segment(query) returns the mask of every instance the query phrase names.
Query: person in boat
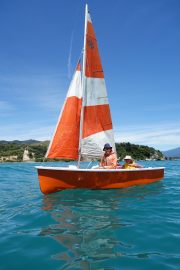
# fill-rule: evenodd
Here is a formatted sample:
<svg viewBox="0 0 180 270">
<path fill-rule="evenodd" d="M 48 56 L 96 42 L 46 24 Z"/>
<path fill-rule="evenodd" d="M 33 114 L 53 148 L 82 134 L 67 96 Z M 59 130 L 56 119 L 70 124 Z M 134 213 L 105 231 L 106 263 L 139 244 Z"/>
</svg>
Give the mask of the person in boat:
<svg viewBox="0 0 180 270">
<path fill-rule="evenodd" d="M 110 144 L 108 143 L 107 142 L 104 146 L 103 151 L 105 152 L 101 159 L 100 166 L 99 166 L 100 168 L 109 169 L 115 169 L 117 166 L 117 157 L 115 153 L 114 153 Z"/>
<path fill-rule="evenodd" d="M 124 163 L 125 162 L 123 166 L 121 167 L 124 169 L 129 169 L 138 168 L 142 168 L 142 166 L 134 162 L 133 158 L 131 156 L 127 155 L 126 155 L 124 159 Z"/>
</svg>

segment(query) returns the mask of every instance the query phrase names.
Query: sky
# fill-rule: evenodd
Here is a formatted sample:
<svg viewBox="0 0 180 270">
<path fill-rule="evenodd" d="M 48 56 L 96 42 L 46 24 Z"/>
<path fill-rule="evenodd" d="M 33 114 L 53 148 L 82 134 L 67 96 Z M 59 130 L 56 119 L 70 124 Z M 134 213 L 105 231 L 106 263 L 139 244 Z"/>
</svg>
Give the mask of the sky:
<svg viewBox="0 0 180 270">
<path fill-rule="evenodd" d="M 128 142 L 151 146 L 161 150 L 165 150 L 180 147 L 180 15 L 180 0 L 174 0 L 77 0 L 0 0 L 0 140 L 24 140 L 29 139 L 46 140 L 51 138 L 76 64 L 83 46 L 84 16 L 85 3 L 88 3 L 99 46 L 107 88 L 111 111 L 116 142 Z"/>
</svg>

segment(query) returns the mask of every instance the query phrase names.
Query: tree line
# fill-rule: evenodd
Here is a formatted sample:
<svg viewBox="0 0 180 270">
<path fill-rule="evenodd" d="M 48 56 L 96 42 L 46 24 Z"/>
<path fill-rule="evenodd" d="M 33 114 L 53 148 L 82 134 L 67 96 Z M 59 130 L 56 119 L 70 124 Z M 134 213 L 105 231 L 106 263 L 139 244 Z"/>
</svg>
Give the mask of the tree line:
<svg viewBox="0 0 180 270">
<path fill-rule="evenodd" d="M 10 143 L 6 143 L 0 144 L 0 157 L 17 156 L 17 160 L 15 161 L 22 161 L 23 157 L 24 149 L 28 149 L 30 158 L 34 158 L 37 162 L 39 161 L 43 161 L 48 145 L 47 140 L 46 143 L 32 144 L 27 145 L 29 144 Z M 128 142 L 129 143 L 116 143 L 117 156 L 122 160 L 126 155 L 131 155 L 135 160 L 156 159 L 161 159 L 163 158 L 163 154 L 158 150 L 157 150 L 152 147 L 150 147 L 142 145 L 132 144 Z"/>
</svg>

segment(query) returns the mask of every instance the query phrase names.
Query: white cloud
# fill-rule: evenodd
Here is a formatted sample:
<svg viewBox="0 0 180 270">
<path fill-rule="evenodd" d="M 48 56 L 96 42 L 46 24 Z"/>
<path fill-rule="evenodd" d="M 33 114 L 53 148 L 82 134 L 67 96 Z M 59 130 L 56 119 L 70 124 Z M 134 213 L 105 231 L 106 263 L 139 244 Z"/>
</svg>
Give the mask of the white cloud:
<svg viewBox="0 0 180 270">
<path fill-rule="evenodd" d="M 137 144 L 142 144 L 150 146 L 152 146 L 161 150 L 166 150 L 172 148 L 179 147 L 180 145 L 180 123 L 165 123 L 161 124 L 157 124 L 146 126 L 127 126 L 126 129 L 121 129 L 117 127 L 114 128 L 115 132 L 115 140 L 119 142 L 129 142 Z"/>
<path fill-rule="evenodd" d="M 8 96 L 9 95 L 13 101 L 15 107 L 17 101 L 26 103 L 27 105 L 30 104 L 37 107 L 46 109 L 54 111 L 62 105 L 64 99 L 66 94 L 66 90 L 67 90 L 65 85 L 67 80 L 63 75 L 56 73 L 43 73 L 45 74 L 13 75 L 0 76 L 1 83 L 0 88 L 1 86 L 1 91 L 4 95 Z"/>
<path fill-rule="evenodd" d="M 0 140 L 26 140 L 30 139 L 43 140 L 49 140 L 51 137 L 53 133 L 55 126 L 49 125 L 43 125 L 43 123 L 39 122 L 31 122 L 26 123 L 8 124 L 4 124 L 1 130 L 0 135 Z"/>
</svg>

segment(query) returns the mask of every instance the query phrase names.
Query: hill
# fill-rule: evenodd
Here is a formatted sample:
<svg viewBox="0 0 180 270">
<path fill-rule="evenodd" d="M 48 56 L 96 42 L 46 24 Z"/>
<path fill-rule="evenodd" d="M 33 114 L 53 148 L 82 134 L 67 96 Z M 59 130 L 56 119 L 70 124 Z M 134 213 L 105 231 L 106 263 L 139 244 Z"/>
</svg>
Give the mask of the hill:
<svg viewBox="0 0 180 270">
<path fill-rule="evenodd" d="M 123 159 L 125 155 L 131 155 L 134 159 L 139 160 L 160 160 L 164 158 L 162 153 L 158 150 L 157 150 L 152 147 L 148 147 L 148 146 L 132 144 L 128 142 L 129 143 L 116 143 L 117 154 L 121 161 Z"/>
<path fill-rule="evenodd" d="M 23 161 L 23 155 L 25 150 L 28 150 L 29 161 L 42 161 L 44 157 L 48 147 L 49 141 L 44 141 L 30 140 L 22 141 L 16 140 L 14 141 L 0 141 L 0 161 L 2 162 L 19 161 Z M 159 160 L 163 158 L 163 154 L 160 151 L 148 146 L 139 145 L 128 143 L 116 143 L 117 154 L 120 158 L 121 160 L 123 159 L 125 155 L 131 155 L 134 159 L 139 160 L 149 160 L 147 159 Z"/>
<path fill-rule="evenodd" d="M 23 161 L 23 156 L 25 149 L 28 150 L 29 160 L 36 161 L 42 161 L 44 157 L 48 147 L 49 141 L 26 140 L 24 141 L 15 140 L 13 141 L 8 141 L 2 140 L 4 141 L 0 141 L 0 162 L 11 162 L 16 161 L 20 162 Z"/>
<path fill-rule="evenodd" d="M 166 156 L 168 158 L 180 158 L 180 147 L 177 148 L 165 151 L 163 151 L 164 156 Z"/>
<path fill-rule="evenodd" d="M 22 141 L 18 140 L 8 141 L 4 140 L 0 140 L 0 145 L 3 144 L 10 144 L 25 145 L 32 145 L 47 144 L 48 146 L 49 142 L 50 141 L 41 141 L 30 139 L 31 140 L 26 140 Z"/>
</svg>

